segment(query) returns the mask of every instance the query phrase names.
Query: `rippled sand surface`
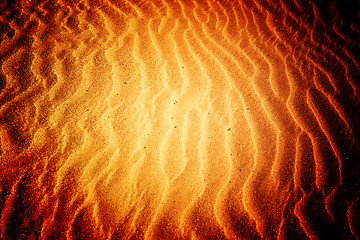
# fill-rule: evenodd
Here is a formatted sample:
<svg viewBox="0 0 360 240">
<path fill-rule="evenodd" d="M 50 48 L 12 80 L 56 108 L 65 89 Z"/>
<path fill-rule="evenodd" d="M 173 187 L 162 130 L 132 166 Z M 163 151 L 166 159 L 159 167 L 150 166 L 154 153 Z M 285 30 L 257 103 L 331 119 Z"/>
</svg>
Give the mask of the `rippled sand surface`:
<svg viewBox="0 0 360 240">
<path fill-rule="evenodd" d="M 0 238 L 5 239 L 360 239 L 359 163 L 360 157 L 360 91 L 360 5 L 350 1 L 200 0 L 44 0 L 6 0 L 0 2 L 0 214 Z"/>
</svg>

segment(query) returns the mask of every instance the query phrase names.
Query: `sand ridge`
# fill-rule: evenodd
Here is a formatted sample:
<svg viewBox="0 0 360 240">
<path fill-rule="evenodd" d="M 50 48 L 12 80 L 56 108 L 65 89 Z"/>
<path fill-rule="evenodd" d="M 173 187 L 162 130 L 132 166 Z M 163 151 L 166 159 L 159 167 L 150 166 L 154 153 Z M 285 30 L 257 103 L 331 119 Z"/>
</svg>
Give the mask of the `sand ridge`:
<svg viewBox="0 0 360 240">
<path fill-rule="evenodd" d="M 357 160 L 360 156 L 359 133 L 359 61 L 356 50 L 359 45 L 359 17 L 354 9 L 358 6 L 332 1 L 326 6 L 316 1 L 190 0 L 119 0 L 50 1 L 7 1 L 1 3 L 0 82 L 0 237 L 6 239 L 298 239 L 358 238 L 359 181 Z"/>
</svg>

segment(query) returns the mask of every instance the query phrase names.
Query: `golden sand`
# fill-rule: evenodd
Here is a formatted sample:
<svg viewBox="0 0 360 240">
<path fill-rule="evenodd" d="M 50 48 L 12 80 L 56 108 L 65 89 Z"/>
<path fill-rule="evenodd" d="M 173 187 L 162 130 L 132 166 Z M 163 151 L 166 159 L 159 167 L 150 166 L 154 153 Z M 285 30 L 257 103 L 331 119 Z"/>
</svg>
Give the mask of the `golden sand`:
<svg viewBox="0 0 360 240">
<path fill-rule="evenodd" d="M 147 0 L 26 1 L 1 2 L 0 85 L 0 158 L 0 238 L 7 239 L 329 239 L 334 236 L 338 239 L 359 238 L 359 117 L 359 57 L 354 50 L 360 45 L 358 19 L 346 19 L 334 0 L 324 10 L 315 2 L 289 1 Z"/>
</svg>

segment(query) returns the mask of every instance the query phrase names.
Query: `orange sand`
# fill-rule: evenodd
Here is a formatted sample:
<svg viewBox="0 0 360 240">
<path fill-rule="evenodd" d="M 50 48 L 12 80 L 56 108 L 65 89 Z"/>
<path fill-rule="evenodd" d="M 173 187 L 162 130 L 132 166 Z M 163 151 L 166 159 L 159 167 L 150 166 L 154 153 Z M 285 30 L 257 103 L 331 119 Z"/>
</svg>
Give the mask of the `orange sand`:
<svg viewBox="0 0 360 240">
<path fill-rule="evenodd" d="M 359 25 L 345 18 L 334 3 L 323 9 L 314 2 L 296 1 L 292 3 L 272 1 L 178 0 L 99 0 L 73 1 L 65 0 L 38 2 L 21 0 L 1 4 L 0 83 L 0 151 L 0 237 L 6 239 L 327 239 L 335 236 L 339 239 L 359 238 L 359 117 L 359 57 L 354 50 L 359 46 Z M 326 18 L 326 13 L 336 17 Z"/>
</svg>

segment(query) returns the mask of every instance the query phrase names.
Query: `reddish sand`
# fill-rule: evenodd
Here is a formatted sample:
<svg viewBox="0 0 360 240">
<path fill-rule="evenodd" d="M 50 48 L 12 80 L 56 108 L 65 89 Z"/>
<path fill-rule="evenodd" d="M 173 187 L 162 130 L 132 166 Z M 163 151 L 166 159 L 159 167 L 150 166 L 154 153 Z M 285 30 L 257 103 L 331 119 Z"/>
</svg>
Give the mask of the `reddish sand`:
<svg viewBox="0 0 360 240">
<path fill-rule="evenodd" d="M 0 4 L 0 64 L 0 238 L 5 239 L 359 239 L 360 120 L 359 80 L 360 76 L 359 55 L 360 43 L 359 4 L 352 6 L 333 1 L 325 2 L 258 0 L 106 0 L 9 1 Z"/>
</svg>

